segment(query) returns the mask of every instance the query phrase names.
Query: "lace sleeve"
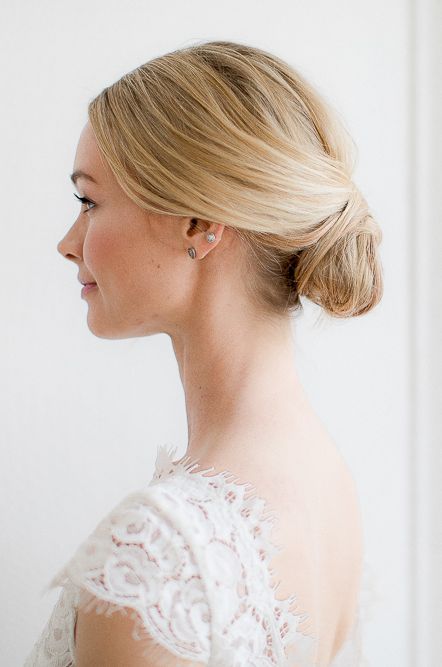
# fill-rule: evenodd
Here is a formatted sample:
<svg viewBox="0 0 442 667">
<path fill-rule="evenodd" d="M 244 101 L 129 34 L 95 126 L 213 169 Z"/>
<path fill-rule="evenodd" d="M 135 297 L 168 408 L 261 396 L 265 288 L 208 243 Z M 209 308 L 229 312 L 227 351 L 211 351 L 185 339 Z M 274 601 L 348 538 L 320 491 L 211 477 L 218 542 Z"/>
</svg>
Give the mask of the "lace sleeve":
<svg viewBox="0 0 442 667">
<path fill-rule="evenodd" d="M 210 654 L 210 612 L 205 589 L 193 548 L 184 537 L 170 511 L 170 497 L 166 509 L 161 502 L 160 489 L 150 489 L 129 495 L 102 521 L 77 551 L 72 559 L 52 581 L 50 586 L 73 586 L 79 588 L 78 605 L 88 610 L 94 606 L 97 612 L 109 615 L 124 608 L 134 611 L 135 628 L 134 639 L 146 638 L 181 658 L 207 664 Z"/>
</svg>

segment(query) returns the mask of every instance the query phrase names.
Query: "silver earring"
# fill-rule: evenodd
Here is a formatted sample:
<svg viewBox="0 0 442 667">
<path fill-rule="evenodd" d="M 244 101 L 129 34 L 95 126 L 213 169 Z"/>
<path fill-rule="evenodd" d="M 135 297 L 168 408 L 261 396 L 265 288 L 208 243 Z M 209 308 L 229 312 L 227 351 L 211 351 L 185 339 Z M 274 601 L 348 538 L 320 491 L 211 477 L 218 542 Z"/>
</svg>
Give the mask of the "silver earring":
<svg viewBox="0 0 442 667">
<path fill-rule="evenodd" d="M 215 241 L 216 237 L 214 233 L 208 233 L 206 237 L 208 242 L 211 243 Z"/>
<path fill-rule="evenodd" d="M 188 253 L 191 258 L 194 259 L 196 258 L 196 252 L 194 247 L 189 247 L 188 249 Z"/>
</svg>

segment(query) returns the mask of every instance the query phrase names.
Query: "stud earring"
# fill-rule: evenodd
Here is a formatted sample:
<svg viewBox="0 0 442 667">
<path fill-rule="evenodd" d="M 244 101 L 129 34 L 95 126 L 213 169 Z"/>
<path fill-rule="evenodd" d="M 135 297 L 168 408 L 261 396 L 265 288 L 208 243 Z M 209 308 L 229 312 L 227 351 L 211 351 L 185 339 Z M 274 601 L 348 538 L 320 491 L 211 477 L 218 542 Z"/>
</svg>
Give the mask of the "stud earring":
<svg viewBox="0 0 442 667">
<path fill-rule="evenodd" d="M 190 247 L 187 249 L 189 256 L 193 259 L 197 258 L 196 257 L 196 251 L 194 247 Z M 214 233 L 208 233 L 206 236 L 207 241 L 210 243 L 214 242 L 216 239 L 216 237 Z"/>
</svg>

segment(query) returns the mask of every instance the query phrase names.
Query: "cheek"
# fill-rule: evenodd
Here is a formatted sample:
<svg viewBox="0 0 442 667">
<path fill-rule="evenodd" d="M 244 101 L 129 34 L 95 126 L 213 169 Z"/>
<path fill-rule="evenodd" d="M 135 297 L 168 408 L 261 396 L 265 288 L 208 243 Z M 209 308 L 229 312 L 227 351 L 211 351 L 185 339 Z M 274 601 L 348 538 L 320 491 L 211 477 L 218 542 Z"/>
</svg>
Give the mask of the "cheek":
<svg viewBox="0 0 442 667">
<path fill-rule="evenodd" d="M 116 297 L 116 292 L 122 294 L 128 291 L 134 296 L 140 292 L 144 294 L 147 287 L 161 284 L 160 276 L 165 269 L 165 262 L 160 258 L 154 256 L 152 244 L 148 244 L 142 236 L 127 233 L 119 226 L 114 228 L 107 223 L 106 227 L 90 227 L 84 241 L 83 252 L 84 260 L 91 274 L 103 291 L 110 290 Z"/>
<path fill-rule="evenodd" d="M 104 233 L 102 229 L 90 228 L 85 238 L 83 248 L 83 258 L 93 277 L 100 283 L 100 278 L 104 278 L 114 266 L 116 256 L 117 257 L 119 244 L 117 235 L 113 235 L 108 232 Z"/>
</svg>

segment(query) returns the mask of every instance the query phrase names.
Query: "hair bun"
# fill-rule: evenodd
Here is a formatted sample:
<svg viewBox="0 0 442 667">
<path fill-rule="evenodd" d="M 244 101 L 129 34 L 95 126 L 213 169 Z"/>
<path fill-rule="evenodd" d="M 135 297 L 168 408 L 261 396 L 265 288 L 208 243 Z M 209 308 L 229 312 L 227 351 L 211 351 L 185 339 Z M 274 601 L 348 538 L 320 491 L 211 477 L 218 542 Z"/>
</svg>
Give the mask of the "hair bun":
<svg viewBox="0 0 442 667">
<path fill-rule="evenodd" d="M 368 312 L 381 300 L 383 293 L 382 264 L 377 249 L 382 240 L 382 231 L 373 217 L 365 199 L 357 187 L 351 184 L 349 197 L 344 207 L 323 223 L 321 229 L 323 233 L 316 243 L 303 249 L 297 260 L 294 276 L 299 294 L 303 295 L 322 307 L 330 315 L 341 318 L 358 316 Z"/>
</svg>

